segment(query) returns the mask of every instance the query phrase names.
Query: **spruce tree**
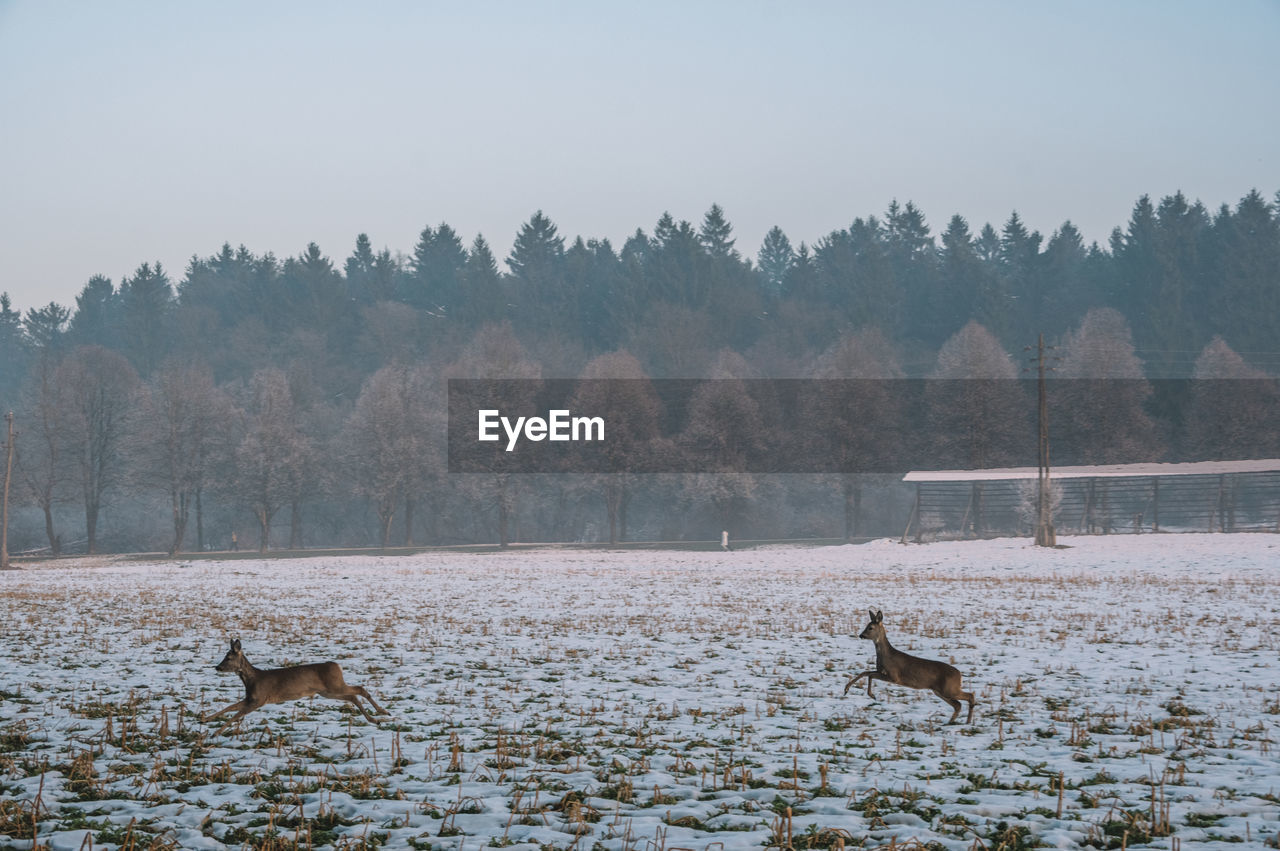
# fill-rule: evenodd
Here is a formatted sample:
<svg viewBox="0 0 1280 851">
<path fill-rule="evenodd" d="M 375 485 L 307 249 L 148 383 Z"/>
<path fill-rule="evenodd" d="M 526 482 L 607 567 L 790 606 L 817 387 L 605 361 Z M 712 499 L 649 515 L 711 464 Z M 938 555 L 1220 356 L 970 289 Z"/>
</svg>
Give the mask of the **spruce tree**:
<svg viewBox="0 0 1280 851">
<path fill-rule="evenodd" d="M 779 297 L 783 293 L 787 276 L 796 263 L 796 256 L 789 240 L 780 227 L 774 226 L 766 235 L 757 257 L 757 267 L 766 293 L 772 297 Z"/>
<path fill-rule="evenodd" d="M 713 204 L 704 216 L 703 222 L 699 232 L 699 239 L 706 250 L 713 258 L 727 260 L 736 260 L 739 256 L 734 247 L 736 241 L 732 236 L 732 227 L 725 217 L 722 208 L 717 204 Z"/>
<path fill-rule="evenodd" d="M 164 357 L 170 345 L 170 312 L 173 306 L 173 290 L 168 276 L 159 262 L 153 265 L 143 262 L 132 276 L 123 280 L 120 289 L 123 339 L 126 353 L 140 374 L 148 376 Z"/>
</svg>

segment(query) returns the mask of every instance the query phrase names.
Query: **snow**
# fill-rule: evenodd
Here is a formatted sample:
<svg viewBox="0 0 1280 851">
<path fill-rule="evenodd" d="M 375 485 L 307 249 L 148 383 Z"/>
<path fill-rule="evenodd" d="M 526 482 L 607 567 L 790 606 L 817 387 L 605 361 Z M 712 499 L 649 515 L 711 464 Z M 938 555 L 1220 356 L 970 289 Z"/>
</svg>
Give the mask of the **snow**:
<svg viewBox="0 0 1280 851">
<path fill-rule="evenodd" d="M 79 849 L 90 832 L 96 849 L 155 840 L 182 848 L 235 848 L 268 836 L 323 847 L 474 849 L 487 845 L 614 851 L 744 851 L 786 838 L 786 806 L 794 848 L 917 841 L 955 850 L 1022 839 L 1056 847 L 1115 845 L 1169 847 L 1151 813 L 1183 842 L 1231 847 L 1275 841 L 1280 815 L 1280 697 L 1280 536 L 1201 534 L 1065 538 L 1068 548 L 1045 550 L 1014 540 L 711 552 L 546 550 L 331 559 L 122 563 L 101 559 L 59 562 L 1 576 L 0 847 L 30 848 L 30 815 L 37 802 L 41 845 Z M 259 667 L 334 659 L 395 716 L 377 728 L 324 698 L 266 707 L 220 738 L 197 718 L 243 696 L 236 678 L 213 671 L 233 635 Z M 872 644 L 858 639 L 870 606 L 882 610 L 890 639 L 898 649 L 955 663 L 979 701 L 973 725 L 943 726 L 951 710 L 931 694 L 885 684 L 841 696 L 847 678 L 873 661 Z"/>
</svg>

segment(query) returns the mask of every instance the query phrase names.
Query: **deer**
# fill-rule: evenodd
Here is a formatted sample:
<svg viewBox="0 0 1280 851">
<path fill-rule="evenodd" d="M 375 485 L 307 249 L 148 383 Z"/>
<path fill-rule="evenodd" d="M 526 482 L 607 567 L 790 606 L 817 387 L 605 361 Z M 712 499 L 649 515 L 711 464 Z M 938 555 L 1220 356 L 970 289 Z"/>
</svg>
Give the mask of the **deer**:
<svg viewBox="0 0 1280 851">
<path fill-rule="evenodd" d="M 872 682 L 877 680 L 918 689 L 929 689 L 952 707 L 953 713 L 947 724 L 955 723 L 961 708 L 961 700 L 970 704 L 966 723 L 972 723 L 975 700 L 973 693 L 963 691 L 961 674 L 957 668 L 944 662 L 917 657 L 894 649 L 888 640 L 881 611 L 869 611 L 870 621 L 860 635 L 861 639 L 874 641 L 876 651 L 876 669 L 857 674 L 850 679 L 843 690 L 845 695 L 863 677 L 867 678 L 867 695 L 872 698 Z"/>
<path fill-rule="evenodd" d="M 216 732 L 220 735 L 246 715 L 264 705 L 285 702 L 318 695 L 351 703 L 372 723 L 379 723 L 360 703 L 359 697 L 364 697 L 379 715 L 389 715 L 362 686 L 346 684 L 340 665 L 332 661 L 299 665 L 273 669 L 259 669 L 254 667 L 245 656 L 239 639 L 232 639 L 230 649 L 214 670 L 221 672 L 235 672 L 244 684 L 246 694 L 244 699 L 201 719 L 203 723 L 208 723 L 230 712 L 237 713 Z"/>
</svg>

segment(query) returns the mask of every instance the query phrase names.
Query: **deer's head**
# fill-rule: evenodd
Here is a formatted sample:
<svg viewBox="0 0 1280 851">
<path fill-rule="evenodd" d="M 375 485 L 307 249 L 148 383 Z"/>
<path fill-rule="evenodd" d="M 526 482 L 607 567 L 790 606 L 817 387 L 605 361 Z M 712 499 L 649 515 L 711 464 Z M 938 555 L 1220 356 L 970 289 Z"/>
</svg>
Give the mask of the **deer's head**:
<svg viewBox="0 0 1280 851">
<path fill-rule="evenodd" d="M 885 631 L 882 622 L 883 619 L 882 614 L 879 610 L 868 610 L 870 618 L 869 622 L 859 636 L 862 639 L 877 641 L 885 636 Z"/>
<path fill-rule="evenodd" d="M 241 649 L 241 642 L 237 639 L 232 639 L 229 650 L 220 663 L 215 666 L 215 669 L 220 672 L 230 672 L 239 670 L 244 660 L 244 656 Z"/>
</svg>

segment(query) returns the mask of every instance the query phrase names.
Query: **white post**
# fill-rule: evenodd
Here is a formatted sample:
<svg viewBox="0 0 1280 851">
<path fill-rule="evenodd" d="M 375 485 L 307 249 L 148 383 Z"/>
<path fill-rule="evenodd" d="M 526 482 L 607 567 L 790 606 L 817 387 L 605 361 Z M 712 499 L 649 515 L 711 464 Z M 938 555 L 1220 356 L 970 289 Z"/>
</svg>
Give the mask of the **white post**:
<svg viewBox="0 0 1280 851">
<path fill-rule="evenodd" d="M 723 530 L 721 538 L 721 544 L 722 550 L 727 551 L 729 550 L 729 535 L 727 530 Z"/>
</svg>

